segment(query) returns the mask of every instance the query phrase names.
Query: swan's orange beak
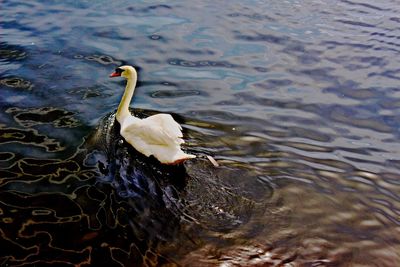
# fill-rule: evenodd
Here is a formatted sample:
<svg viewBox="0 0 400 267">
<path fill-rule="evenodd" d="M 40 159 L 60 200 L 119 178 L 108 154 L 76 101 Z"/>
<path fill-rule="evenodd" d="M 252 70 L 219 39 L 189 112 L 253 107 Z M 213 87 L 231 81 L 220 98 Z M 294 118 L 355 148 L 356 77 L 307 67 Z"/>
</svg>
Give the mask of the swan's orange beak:
<svg viewBox="0 0 400 267">
<path fill-rule="evenodd" d="M 121 73 L 116 72 L 112 72 L 114 73 L 111 73 L 109 77 L 117 77 L 121 76 Z"/>
</svg>

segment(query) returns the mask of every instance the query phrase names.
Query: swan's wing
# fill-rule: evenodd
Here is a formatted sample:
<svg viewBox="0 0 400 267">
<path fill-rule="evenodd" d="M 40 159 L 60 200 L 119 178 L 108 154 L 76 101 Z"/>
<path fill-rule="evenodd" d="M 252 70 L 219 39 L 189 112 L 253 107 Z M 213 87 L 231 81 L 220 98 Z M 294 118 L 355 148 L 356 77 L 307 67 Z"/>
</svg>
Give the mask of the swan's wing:
<svg viewBox="0 0 400 267">
<path fill-rule="evenodd" d="M 179 136 L 171 135 L 171 130 L 168 128 L 164 128 L 162 124 L 156 123 L 151 120 L 145 119 L 130 125 L 125 128 L 121 134 L 123 135 L 125 139 L 132 144 L 138 142 L 139 140 L 149 145 L 160 145 L 167 146 L 181 144 L 183 140 Z"/>
<path fill-rule="evenodd" d="M 159 125 L 165 132 L 167 134 L 172 138 L 181 138 L 183 137 L 182 132 L 182 128 L 173 118 L 170 114 L 158 114 L 146 118 L 146 119 L 142 120 L 145 121 L 152 125 Z"/>
</svg>

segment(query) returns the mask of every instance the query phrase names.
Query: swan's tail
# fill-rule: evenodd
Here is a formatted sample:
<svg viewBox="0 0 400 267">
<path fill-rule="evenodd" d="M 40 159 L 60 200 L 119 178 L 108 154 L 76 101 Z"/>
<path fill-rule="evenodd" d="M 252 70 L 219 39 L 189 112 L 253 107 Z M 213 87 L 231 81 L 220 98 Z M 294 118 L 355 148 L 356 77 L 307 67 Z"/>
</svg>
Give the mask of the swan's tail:
<svg viewBox="0 0 400 267">
<path fill-rule="evenodd" d="M 167 164 L 174 165 L 179 164 L 187 160 L 192 159 L 197 157 L 195 155 L 187 154 L 182 151 L 179 151 L 182 153 L 179 153 L 175 156 L 173 161 L 171 162 L 165 163 Z"/>
</svg>

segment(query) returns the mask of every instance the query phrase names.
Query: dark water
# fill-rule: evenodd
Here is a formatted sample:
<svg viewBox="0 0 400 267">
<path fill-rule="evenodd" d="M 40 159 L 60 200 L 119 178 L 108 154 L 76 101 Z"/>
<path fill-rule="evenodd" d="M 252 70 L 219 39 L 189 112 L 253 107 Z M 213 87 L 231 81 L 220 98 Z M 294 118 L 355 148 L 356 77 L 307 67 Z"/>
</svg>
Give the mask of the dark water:
<svg viewBox="0 0 400 267">
<path fill-rule="evenodd" d="M 139 266 L 143 265 L 230 266 L 395 266 L 400 264 L 400 87 L 400 8 L 397 1 L 179 1 L 173 2 L 125 1 L 2 1 L 0 27 L 0 236 L 0 266 Z M 138 66 L 140 82 L 132 105 L 138 117 L 160 112 L 172 113 L 184 127 L 188 150 L 199 155 L 213 155 L 222 167 L 215 168 L 203 158 L 185 163 L 184 169 L 164 168 L 135 154 L 120 138 L 112 114 L 119 102 L 125 82 L 108 79 L 108 74 L 121 63 Z"/>
</svg>

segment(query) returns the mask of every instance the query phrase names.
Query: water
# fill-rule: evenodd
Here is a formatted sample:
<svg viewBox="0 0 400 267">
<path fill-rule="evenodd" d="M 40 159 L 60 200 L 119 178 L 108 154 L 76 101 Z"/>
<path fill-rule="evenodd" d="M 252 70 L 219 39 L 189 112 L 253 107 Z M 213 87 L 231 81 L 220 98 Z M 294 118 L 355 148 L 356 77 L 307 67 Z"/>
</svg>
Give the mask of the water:
<svg viewBox="0 0 400 267">
<path fill-rule="evenodd" d="M 1 265 L 8 266 L 55 264 L 59 266 L 84 265 L 130 266 L 153 265 L 223 266 L 394 266 L 400 263 L 400 159 L 399 130 L 400 100 L 399 79 L 400 30 L 399 7 L 397 1 L 245 1 L 160 2 L 142 1 L 3 1 L 1 5 L 0 52 L 0 148 L 0 203 Z M 222 167 L 215 168 L 202 158 L 185 164 L 186 171 L 160 169 L 129 150 L 115 132 L 112 114 L 119 102 L 125 82 L 108 79 L 108 75 L 120 64 L 131 64 L 139 68 L 139 85 L 132 105 L 139 116 L 162 112 L 172 113 L 184 126 L 187 150 L 200 155 L 213 155 Z"/>
</svg>

